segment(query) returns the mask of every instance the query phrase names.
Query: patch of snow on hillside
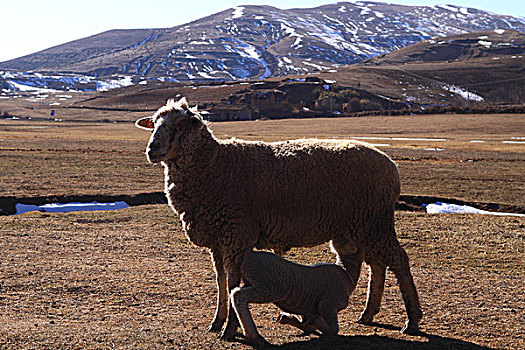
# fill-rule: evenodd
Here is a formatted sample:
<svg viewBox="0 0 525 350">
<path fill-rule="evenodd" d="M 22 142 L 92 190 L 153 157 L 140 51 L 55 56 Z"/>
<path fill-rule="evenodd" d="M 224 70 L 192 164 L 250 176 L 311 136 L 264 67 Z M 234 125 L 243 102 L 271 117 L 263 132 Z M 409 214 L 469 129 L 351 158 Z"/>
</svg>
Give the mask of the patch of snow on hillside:
<svg viewBox="0 0 525 350">
<path fill-rule="evenodd" d="M 132 78 L 132 76 L 120 76 L 115 79 L 112 79 L 96 81 L 96 87 L 97 91 L 107 91 L 111 89 L 133 85 Z"/>
<path fill-rule="evenodd" d="M 503 29 L 496 29 L 493 31 L 497 34 L 501 35 L 506 31 Z"/>
<path fill-rule="evenodd" d="M 436 5 L 437 7 L 450 11 L 454 12 L 458 12 L 458 9 L 457 8 L 450 5 L 442 4 L 438 4 L 440 5 Z"/>
<path fill-rule="evenodd" d="M 492 42 L 483 40 L 479 40 L 478 43 L 479 44 L 487 48 L 490 48 L 492 44 Z"/>
<path fill-rule="evenodd" d="M 456 86 L 452 85 L 444 85 L 443 88 L 444 90 L 449 91 L 453 93 L 458 95 L 467 100 L 471 100 L 480 102 L 484 100 L 484 98 L 480 96 Z"/>
<path fill-rule="evenodd" d="M 334 22 L 342 26 L 344 26 L 344 23 L 334 18 L 328 16 L 324 14 L 323 13 L 323 17 L 329 20 L 330 21 Z"/>
<path fill-rule="evenodd" d="M 311 62 L 303 61 L 302 63 L 305 65 L 311 66 L 315 68 L 315 69 L 322 70 L 329 69 L 330 67 L 323 66 L 312 63 Z"/>
<path fill-rule="evenodd" d="M 206 79 L 216 79 L 212 76 L 211 76 L 208 74 L 204 72 L 198 72 L 197 74 Z"/>
<path fill-rule="evenodd" d="M 245 7 L 241 6 L 238 6 L 233 8 L 234 10 L 232 14 L 231 20 L 232 19 L 234 19 L 239 18 L 243 16 Z"/>
<path fill-rule="evenodd" d="M 338 11 L 343 13 L 347 12 L 347 10 L 345 6 L 341 6 L 338 10 Z"/>
<path fill-rule="evenodd" d="M 246 46 L 241 47 L 242 51 L 245 53 L 244 57 L 250 58 L 257 61 L 260 61 L 260 57 L 255 47 L 251 45 L 247 44 Z"/>
<path fill-rule="evenodd" d="M 460 8 L 460 12 L 464 15 L 472 15 L 472 14 L 468 12 L 468 9 L 463 7 L 464 8 Z"/>
<path fill-rule="evenodd" d="M 296 39 L 294 43 L 290 46 L 293 47 L 298 48 L 298 47 L 301 42 L 303 38 L 303 35 L 296 33 L 295 29 L 293 28 L 287 23 L 283 21 L 281 21 L 281 30 L 282 30 L 291 37 L 296 37 Z"/>
</svg>

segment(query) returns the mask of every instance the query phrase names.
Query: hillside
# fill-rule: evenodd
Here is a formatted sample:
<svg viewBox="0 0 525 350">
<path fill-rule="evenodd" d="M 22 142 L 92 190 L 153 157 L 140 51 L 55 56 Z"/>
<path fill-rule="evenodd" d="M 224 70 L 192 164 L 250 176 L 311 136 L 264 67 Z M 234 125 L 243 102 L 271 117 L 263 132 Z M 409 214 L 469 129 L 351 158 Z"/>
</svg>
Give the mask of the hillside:
<svg viewBox="0 0 525 350">
<path fill-rule="evenodd" d="M 241 6 L 223 11 L 184 25 L 162 29 L 113 30 L 61 45 L 0 64 L 0 69 L 20 71 L 37 71 L 44 74 L 67 73 L 79 74 L 95 77 L 106 77 L 117 74 L 174 81 L 194 81 L 260 79 L 296 74 L 304 74 L 325 69 L 331 69 L 363 61 L 427 39 L 433 39 L 437 43 L 441 42 L 440 37 L 496 29 L 525 31 L 525 18 L 505 16 L 474 9 L 449 5 L 427 6 L 407 6 L 363 1 L 353 3 L 345 2 L 313 8 L 283 10 L 268 6 Z M 433 55 L 441 59 L 443 55 L 440 50 L 431 50 L 429 57 Z"/>
<path fill-rule="evenodd" d="M 420 62 L 433 62 L 463 60 L 474 58 L 505 56 L 513 56 L 525 54 L 525 34 L 517 31 L 511 30 L 496 29 L 496 30 L 455 35 L 440 38 L 428 39 L 406 47 L 373 58 L 366 61 L 367 63 L 382 64 L 398 64 Z"/>
</svg>

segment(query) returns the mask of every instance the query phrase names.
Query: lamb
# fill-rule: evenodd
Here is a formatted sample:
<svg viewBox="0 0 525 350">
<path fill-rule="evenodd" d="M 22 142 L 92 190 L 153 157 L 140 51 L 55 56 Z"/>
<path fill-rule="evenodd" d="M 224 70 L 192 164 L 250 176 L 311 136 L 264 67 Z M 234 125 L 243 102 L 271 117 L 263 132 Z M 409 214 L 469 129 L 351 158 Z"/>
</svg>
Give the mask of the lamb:
<svg viewBox="0 0 525 350">
<path fill-rule="evenodd" d="M 170 207 L 180 216 L 183 230 L 192 243 L 210 249 L 215 272 L 218 291 L 216 312 L 210 327 L 211 331 L 222 331 L 221 339 L 231 339 L 240 325 L 229 303 L 228 292 L 239 286 L 241 281 L 240 269 L 245 255 L 254 248 L 286 251 L 293 247 L 313 247 L 340 236 L 348 240 L 364 251 L 364 261 L 370 266 L 367 305 L 357 322 L 370 323 L 378 312 L 384 288 L 386 267 L 390 268 L 396 276 L 409 319 L 402 330 L 406 333 L 417 333 L 422 313 L 416 288 L 410 270 L 408 256 L 396 238 L 394 223 L 394 208 L 400 192 L 400 180 L 397 166 L 386 154 L 362 142 L 346 140 L 299 140 L 271 143 L 237 140 L 217 140 L 195 107 L 191 109 L 184 98 L 176 102 L 171 100 L 152 116 L 139 119 L 135 125 L 153 131 L 145 152 L 150 163 L 162 163 L 165 174 L 165 191 Z"/>
<path fill-rule="evenodd" d="M 230 298 L 247 340 L 251 342 L 265 342 L 264 338 L 259 334 L 248 308 L 248 303 L 266 303 L 271 302 L 287 313 L 301 315 L 302 319 L 282 313 L 278 321 L 283 324 L 289 324 L 303 330 L 304 334 L 310 334 L 318 330 L 324 335 L 336 335 L 339 330 L 337 313 L 347 307 L 349 296 L 355 288 L 360 273 L 363 257 L 362 251 L 343 238 L 337 238 L 331 242 L 333 249 L 337 249 L 339 253 L 336 264 L 318 264 L 310 266 L 296 264 L 276 255 L 266 252 L 249 252 L 244 259 L 241 269 L 242 280 L 245 284 L 242 288 L 238 287 L 232 291 Z"/>
</svg>

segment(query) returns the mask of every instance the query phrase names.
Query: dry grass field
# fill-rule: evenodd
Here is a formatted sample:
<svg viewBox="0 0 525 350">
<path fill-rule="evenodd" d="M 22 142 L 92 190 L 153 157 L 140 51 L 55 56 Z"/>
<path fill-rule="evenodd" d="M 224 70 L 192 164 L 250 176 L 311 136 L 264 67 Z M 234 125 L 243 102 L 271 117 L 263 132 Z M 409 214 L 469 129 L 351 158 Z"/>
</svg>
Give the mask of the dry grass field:
<svg viewBox="0 0 525 350">
<path fill-rule="evenodd" d="M 181 232 L 179 222 L 166 205 L 147 205 L 109 212 L 42 213 L 33 212 L 15 216 L 0 216 L 0 349 L 109 349 L 114 348 L 251 349 L 240 337 L 238 342 L 222 342 L 206 330 L 212 318 L 215 305 L 215 284 L 208 252 L 189 243 Z M 372 327 L 353 323 L 364 306 L 367 272 L 363 273 L 347 309 L 340 314 L 340 336 L 328 338 L 313 336 L 298 338 L 294 329 L 274 323 L 279 311 L 272 305 L 253 306 L 253 315 L 262 335 L 278 349 L 525 349 L 525 262 L 525 217 L 445 214 L 399 211 L 395 214 L 398 236 L 409 255 L 424 311 L 421 336 L 406 336 L 399 332 L 406 316 L 393 274 L 389 273 L 382 309 Z M 212 125 L 217 138 L 234 137 L 272 141 L 301 137 L 344 138 L 357 137 L 374 144 L 394 158 L 401 171 L 403 194 L 436 196 L 525 207 L 525 115 L 440 115 L 429 116 L 382 117 L 217 123 Z M 128 123 L 103 123 L 0 120 L 0 196 L 31 197 L 50 195 L 108 195 L 162 191 L 162 167 L 148 164 L 143 153 L 149 134 Z M 334 260 L 327 245 L 310 249 L 293 249 L 286 258 L 307 264 Z"/>
</svg>

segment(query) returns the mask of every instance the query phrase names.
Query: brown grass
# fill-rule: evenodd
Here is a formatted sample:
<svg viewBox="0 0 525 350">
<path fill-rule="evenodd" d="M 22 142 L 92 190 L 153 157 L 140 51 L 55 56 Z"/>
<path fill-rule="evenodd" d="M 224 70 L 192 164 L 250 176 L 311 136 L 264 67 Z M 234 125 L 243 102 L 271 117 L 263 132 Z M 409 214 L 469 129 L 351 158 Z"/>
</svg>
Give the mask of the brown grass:
<svg viewBox="0 0 525 350">
<path fill-rule="evenodd" d="M 194 246 L 181 234 L 179 223 L 165 205 L 132 208 L 113 212 L 92 212 L 61 214 L 28 213 L 14 217 L 0 217 L 0 249 L 3 253 L 0 272 L 0 348 L 185 348 L 242 349 L 251 347 L 237 343 L 222 342 L 206 330 L 213 316 L 215 287 L 209 256 L 206 250 Z M 253 307 L 254 317 L 263 335 L 271 342 L 286 348 L 311 348 L 442 349 L 523 348 L 525 344 L 523 325 L 525 302 L 522 291 L 525 268 L 523 262 L 525 218 L 517 218 L 464 215 L 431 215 L 420 213 L 398 212 L 396 221 L 400 239 L 410 256 L 425 315 L 421 326 L 425 334 L 417 337 L 404 335 L 399 332 L 406 315 L 392 274 L 388 274 L 383 308 L 372 327 L 354 323 L 363 307 L 366 290 L 365 273 L 351 298 L 349 307 L 340 314 L 341 335 L 332 339 L 296 338 L 294 329 L 274 323 L 279 310 L 267 305 Z M 328 247 L 324 245 L 311 249 L 294 249 L 287 257 L 299 262 L 334 261 Z"/>
<path fill-rule="evenodd" d="M 440 115 L 434 116 L 346 118 L 332 119 L 300 119 L 271 121 L 214 123 L 212 127 L 218 138 L 234 137 L 272 141 L 304 137 L 335 138 L 368 137 L 385 138 L 443 138 L 447 141 L 390 140 L 364 140 L 376 144 L 396 160 L 400 168 L 404 193 L 459 198 L 467 200 L 525 205 L 525 188 L 523 180 L 525 144 L 502 143 L 517 139 L 525 128 L 525 115 Z M 0 167 L 5 170 L 0 175 L 0 194 L 16 196 L 91 194 L 131 194 L 162 190 L 162 169 L 147 164 L 143 153 L 149 134 L 136 128 L 132 124 L 44 122 L 0 120 Z M 133 180 L 129 182 L 121 180 L 122 174 Z M 472 139 L 487 141 L 482 143 L 471 143 Z M 443 151 L 428 150 L 438 148 Z"/>
</svg>

